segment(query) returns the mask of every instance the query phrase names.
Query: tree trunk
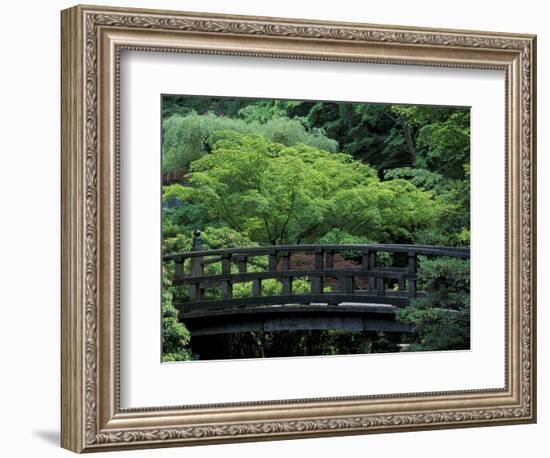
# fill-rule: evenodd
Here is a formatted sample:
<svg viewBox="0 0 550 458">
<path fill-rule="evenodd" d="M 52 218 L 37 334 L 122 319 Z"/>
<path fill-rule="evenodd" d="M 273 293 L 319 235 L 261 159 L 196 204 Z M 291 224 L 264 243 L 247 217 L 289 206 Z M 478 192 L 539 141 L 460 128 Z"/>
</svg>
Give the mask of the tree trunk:
<svg viewBox="0 0 550 458">
<path fill-rule="evenodd" d="M 415 144 L 413 139 L 413 135 L 411 127 L 405 122 L 404 124 L 403 122 L 403 130 L 407 147 L 407 150 L 408 148 L 411 159 L 411 166 L 415 167 L 416 157 L 416 149 Z"/>
</svg>

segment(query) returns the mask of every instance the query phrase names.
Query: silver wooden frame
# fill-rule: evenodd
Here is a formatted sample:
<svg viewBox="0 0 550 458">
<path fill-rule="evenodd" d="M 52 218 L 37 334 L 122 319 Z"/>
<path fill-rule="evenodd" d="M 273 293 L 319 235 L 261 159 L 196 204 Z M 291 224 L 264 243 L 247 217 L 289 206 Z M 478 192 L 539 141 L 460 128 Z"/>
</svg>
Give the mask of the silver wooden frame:
<svg viewBox="0 0 550 458">
<path fill-rule="evenodd" d="M 78 6 L 62 11 L 62 446 L 76 452 L 89 451 L 382 432 L 534 422 L 536 417 L 535 326 L 536 259 L 535 220 L 535 66 L 536 40 L 534 35 L 526 35 L 237 16 L 85 6 Z M 505 389 L 494 390 L 368 396 L 180 407 L 122 410 L 119 405 L 118 360 L 118 117 L 118 69 L 120 52 L 124 49 L 269 57 L 504 70 L 506 75 L 506 191 L 506 304 L 506 340 Z"/>
</svg>

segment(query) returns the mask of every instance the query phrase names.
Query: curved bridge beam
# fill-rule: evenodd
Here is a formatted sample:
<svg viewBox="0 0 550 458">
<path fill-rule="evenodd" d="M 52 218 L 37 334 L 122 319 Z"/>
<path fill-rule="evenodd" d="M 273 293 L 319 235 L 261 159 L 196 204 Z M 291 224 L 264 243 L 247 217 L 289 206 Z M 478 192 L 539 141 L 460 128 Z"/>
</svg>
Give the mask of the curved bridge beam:
<svg viewBox="0 0 550 458">
<path fill-rule="evenodd" d="M 234 298 L 230 300 L 219 299 L 179 303 L 175 306 L 181 313 L 185 314 L 192 311 L 233 309 L 241 311 L 251 308 L 255 308 L 269 305 L 278 306 L 282 304 L 299 304 L 303 305 L 314 304 L 324 304 L 337 306 L 342 303 L 364 303 L 386 305 L 392 305 L 398 307 L 405 307 L 410 304 L 409 298 L 405 295 L 397 291 L 386 292 L 386 296 L 378 296 L 374 294 L 359 293 L 351 294 L 334 293 L 312 294 L 298 294 L 252 297 Z M 423 296 L 423 293 L 418 293 L 417 297 Z"/>
<path fill-rule="evenodd" d="M 329 330 L 364 331 L 410 332 L 410 328 L 406 325 L 395 320 L 395 307 L 371 304 L 343 304 L 338 306 L 322 305 L 286 305 L 243 309 L 237 308 L 212 311 L 192 312 L 184 313 L 181 317 L 193 336 L 220 334 L 252 331 L 261 332 L 296 330 Z"/>
</svg>

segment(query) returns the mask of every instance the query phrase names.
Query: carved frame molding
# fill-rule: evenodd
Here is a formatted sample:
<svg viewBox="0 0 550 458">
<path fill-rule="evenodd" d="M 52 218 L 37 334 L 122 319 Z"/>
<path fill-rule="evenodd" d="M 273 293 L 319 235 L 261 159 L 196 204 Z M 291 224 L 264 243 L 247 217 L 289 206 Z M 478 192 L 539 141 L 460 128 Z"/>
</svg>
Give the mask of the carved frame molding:
<svg viewBox="0 0 550 458">
<path fill-rule="evenodd" d="M 535 36 L 523 35 L 266 18 L 79 6 L 62 11 L 62 426 L 62 446 L 76 452 L 85 451 L 303 437 L 526 422 L 536 421 L 535 261 L 535 174 Z M 122 49 L 162 52 L 187 52 L 306 59 L 497 69 L 506 71 L 507 89 L 506 245 L 507 270 L 506 389 L 498 390 L 313 399 L 150 409 L 121 410 L 119 406 L 118 355 L 118 120 L 119 56 Z"/>
</svg>

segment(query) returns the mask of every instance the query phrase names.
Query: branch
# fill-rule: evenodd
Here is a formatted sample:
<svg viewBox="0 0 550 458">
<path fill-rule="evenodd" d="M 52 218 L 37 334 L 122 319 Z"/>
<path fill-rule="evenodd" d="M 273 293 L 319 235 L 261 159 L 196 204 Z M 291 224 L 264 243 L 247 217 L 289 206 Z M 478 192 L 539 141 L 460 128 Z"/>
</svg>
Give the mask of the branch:
<svg viewBox="0 0 550 458">
<path fill-rule="evenodd" d="M 295 178 L 292 186 L 291 195 L 291 200 L 290 209 L 289 207 L 287 218 L 282 228 L 281 233 L 282 242 L 284 242 L 284 237 L 286 229 L 287 226 L 292 214 L 294 206 L 296 192 L 295 194 L 296 182 L 296 178 Z"/>
</svg>

